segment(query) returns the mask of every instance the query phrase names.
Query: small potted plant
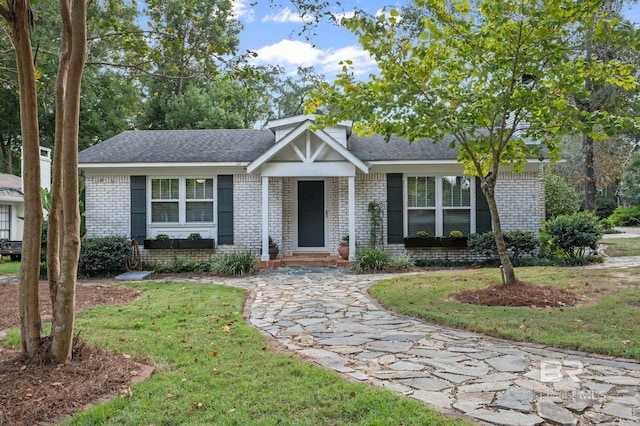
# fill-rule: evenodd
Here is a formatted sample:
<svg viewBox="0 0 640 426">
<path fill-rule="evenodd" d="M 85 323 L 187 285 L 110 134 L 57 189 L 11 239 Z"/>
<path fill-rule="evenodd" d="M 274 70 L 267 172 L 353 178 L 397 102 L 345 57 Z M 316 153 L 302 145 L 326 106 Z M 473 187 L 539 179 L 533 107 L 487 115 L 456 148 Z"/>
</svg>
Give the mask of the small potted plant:
<svg viewBox="0 0 640 426">
<path fill-rule="evenodd" d="M 278 245 L 274 242 L 271 236 L 268 237 L 269 245 L 269 255 L 270 259 L 274 259 L 278 257 L 279 251 Z"/>
<path fill-rule="evenodd" d="M 144 239 L 144 249 L 169 249 L 174 248 L 174 244 L 175 240 L 170 238 L 168 234 L 162 233 L 158 233 L 154 239 Z"/>
<path fill-rule="evenodd" d="M 349 235 L 344 235 L 338 249 L 338 252 L 340 256 L 343 260 L 347 260 L 349 255 Z"/>
<path fill-rule="evenodd" d="M 200 233 L 196 232 L 193 232 L 188 235 L 186 239 L 179 240 L 179 248 L 184 249 L 199 249 L 214 248 L 214 239 L 203 239 Z"/>
<path fill-rule="evenodd" d="M 445 247 L 462 248 L 467 247 L 467 239 L 462 231 L 458 230 L 453 230 L 449 232 L 448 238 L 442 238 L 442 246 Z"/>
</svg>

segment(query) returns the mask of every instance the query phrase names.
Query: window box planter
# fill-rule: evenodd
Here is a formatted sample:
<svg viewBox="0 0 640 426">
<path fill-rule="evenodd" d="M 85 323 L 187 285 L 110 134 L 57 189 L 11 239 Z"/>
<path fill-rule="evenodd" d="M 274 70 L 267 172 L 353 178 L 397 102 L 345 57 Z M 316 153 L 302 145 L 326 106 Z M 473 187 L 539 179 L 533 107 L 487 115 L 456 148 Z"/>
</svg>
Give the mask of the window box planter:
<svg viewBox="0 0 640 426">
<path fill-rule="evenodd" d="M 183 249 L 204 249 L 215 248 L 215 239 L 178 239 L 178 248 Z"/>
<path fill-rule="evenodd" d="M 144 249 L 178 249 L 178 240 L 174 239 L 162 240 L 148 239 L 144 239 Z"/>
<path fill-rule="evenodd" d="M 441 242 L 439 237 L 408 237 L 404 239 L 404 243 L 406 248 L 412 248 L 433 247 L 441 247 Z"/>
<path fill-rule="evenodd" d="M 404 239 L 405 248 L 431 248 L 436 247 L 459 248 L 467 248 L 467 237 L 409 237 Z"/>
<path fill-rule="evenodd" d="M 195 240 L 183 239 L 155 240 L 151 239 L 144 239 L 144 249 L 204 249 L 215 248 L 215 239 L 199 239 Z"/>
<path fill-rule="evenodd" d="M 468 237 L 441 237 L 441 239 L 442 247 L 455 248 L 467 248 Z"/>
</svg>

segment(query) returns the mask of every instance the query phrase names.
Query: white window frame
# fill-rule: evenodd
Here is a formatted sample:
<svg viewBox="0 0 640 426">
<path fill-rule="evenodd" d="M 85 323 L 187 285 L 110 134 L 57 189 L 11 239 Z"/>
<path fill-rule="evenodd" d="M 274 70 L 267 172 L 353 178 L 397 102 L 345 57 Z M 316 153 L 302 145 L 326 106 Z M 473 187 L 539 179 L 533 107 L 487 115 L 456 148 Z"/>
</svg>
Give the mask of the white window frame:
<svg viewBox="0 0 640 426">
<path fill-rule="evenodd" d="M 166 233 L 177 238 L 186 238 L 190 232 L 202 232 L 203 238 L 214 237 L 213 233 L 206 231 L 213 229 L 217 222 L 217 181 L 216 176 L 207 176 L 203 175 L 191 176 L 172 176 L 149 176 L 147 183 L 147 221 L 149 229 L 148 234 L 152 237 L 158 233 Z M 153 222 L 152 217 L 152 182 L 157 179 L 178 179 L 178 222 Z M 212 180 L 213 188 L 213 199 L 201 199 L 187 200 L 186 181 L 189 179 L 208 179 Z M 187 205 L 188 201 L 203 201 L 212 203 L 212 221 L 208 222 L 187 222 Z M 181 235 L 180 230 L 184 230 L 185 236 Z"/>
<path fill-rule="evenodd" d="M 0 228 L 1 233 L 0 234 L 0 239 L 2 238 L 11 240 L 12 210 L 11 205 L 5 204 L 0 204 L 0 216 L 5 216 L 0 218 L 0 223 L 7 226 L 4 228 Z"/>
<path fill-rule="evenodd" d="M 444 210 L 470 210 L 470 234 L 476 233 L 476 179 L 472 176 L 456 174 L 426 174 L 403 174 L 403 233 L 405 237 L 411 237 L 414 235 L 408 235 L 408 228 L 409 210 L 435 210 L 435 236 L 439 237 L 443 236 L 443 225 L 444 221 L 443 216 Z M 468 177 L 470 181 L 470 207 L 453 207 L 443 206 L 442 193 L 443 195 L 442 178 L 449 176 L 461 176 Z M 431 207 L 419 208 L 421 207 L 408 207 L 408 178 L 415 177 L 435 177 L 435 203 L 435 208 Z"/>
</svg>

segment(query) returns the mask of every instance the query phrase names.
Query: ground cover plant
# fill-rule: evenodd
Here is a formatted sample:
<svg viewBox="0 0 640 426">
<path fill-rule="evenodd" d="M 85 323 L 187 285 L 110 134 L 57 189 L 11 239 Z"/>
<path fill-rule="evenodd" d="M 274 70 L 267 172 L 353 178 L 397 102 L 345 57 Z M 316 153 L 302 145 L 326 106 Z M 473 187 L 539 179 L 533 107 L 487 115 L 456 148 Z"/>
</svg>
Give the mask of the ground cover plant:
<svg viewBox="0 0 640 426">
<path fill-rule="evenodd" d="M 609 238 L 599 243 L 606 245 L 605 253 L 609 256 L 613 257 L 636 256 L 640 256 L 640 238 Z"/>
<path fill-rule="evenodd" d="M 588 270 L 575 268 L 539 267 L 527 267 L 518 269 L 520 279 L 528 283 L 567 290 L 581 297 L 583 301 L 578 306 L 551 308 L 541 304 L 535 306 L 486 306 L 461 303 L 453 298 L 454 293 L 464 290 L 486 288 L 500 282 L 498 269 L 477 269 L 436 272 L 425 275 L 416 275 L 397 277 L 379 282 L 370 289 L 371 294 L 386 307 L 405 314 L 437 323 L 466 329 L 515 340 L 536 342 L 553 346 L 632 358 L 640 358 L 640 283 L 638 279 L 640 268 L 620 270 Z"/>
<path fill-rule="evenodd" d="M 131 397 L 117 398 L 78 414 L 64 424 L 265 424 L 465 424 L 461 420 L 447 418 L 419 402 L 397 396 L 388 391 L 350 382 L 334 373 L 274 350 L 259 332 L 245 323 L 240 312 L 243 306 L 244 290 L 207 284 L 166 282 L 148 282 L 131 285 L 143 292 L 136 302 L 127 305 L 99 307 L 85 310 L 76 325 L 88 343 L 130 355 L 153 366 L 156 372 L 147 380 L 131 388 Z"/>
</svg>

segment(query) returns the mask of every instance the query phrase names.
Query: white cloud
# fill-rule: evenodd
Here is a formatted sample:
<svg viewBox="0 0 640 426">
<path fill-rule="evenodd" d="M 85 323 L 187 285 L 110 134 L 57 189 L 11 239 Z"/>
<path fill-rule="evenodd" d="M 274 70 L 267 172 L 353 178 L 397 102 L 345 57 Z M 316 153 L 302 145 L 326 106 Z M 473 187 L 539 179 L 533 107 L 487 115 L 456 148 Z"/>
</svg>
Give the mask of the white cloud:
<svg viewBox="0 0 640 426">
<path fill-rule="evenodd" d="M 254 9 L 248 4 L 250 0 L 233 0 L 233 8 L 236 19 L 241 20 L 245 22 L 250 22 L 254 21 Z"/>
<path fill-rule="evenodd" d="M 303 66 L 308 66 L 317 64 L 322 55 L 322 51 L 316 48 L 311 44 L 299 41 L 284 39 L 277 43 L 267 46 L 261 48 L 256 51 L 259 61 L 264 63 L 284 66 L 285 68 Z"/>
<path fill-rule="evenodd" d="M 290 23 L 303 23 L 304 21 L 299 14 L 292 11 L 287 7 L 277 13 L 273 14 L 265 15 L 260 22 Z"/>
<path fill-rule="evenodd" d="M 288 74 L 294 74 L 299 66 L 314 66 L 316 72 L 324 74 L 328 79 L 332 78 L 343 69 L 339 61 L 351 60 L 355 75 L 364 75 L 375 69 L 376 65 L 367 52 L 355 45 L 337 49 L 321 50 L 309 43 L 284 39 L 277 43 L 261 48 L 256 51 L 258 55 L 254 62 L 261 64 L 281 65 Z"/>
</svg>

